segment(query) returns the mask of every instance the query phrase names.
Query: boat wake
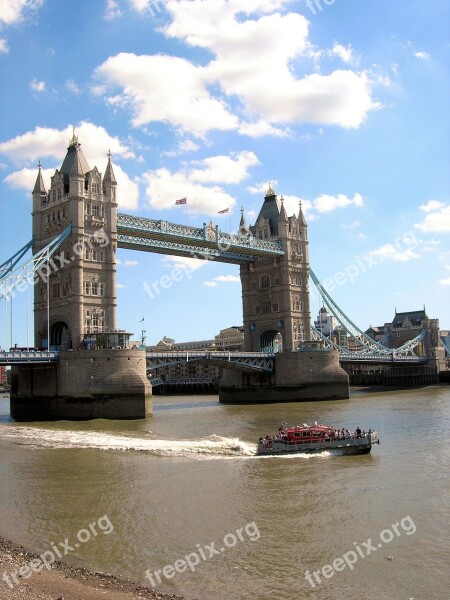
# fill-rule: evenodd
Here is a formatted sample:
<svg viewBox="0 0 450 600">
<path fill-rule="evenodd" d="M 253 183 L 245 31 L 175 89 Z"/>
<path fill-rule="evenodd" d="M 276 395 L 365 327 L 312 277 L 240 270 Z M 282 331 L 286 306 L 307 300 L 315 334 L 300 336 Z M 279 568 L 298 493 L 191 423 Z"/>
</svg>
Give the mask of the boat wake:
<svg viewBox="0 0 450 600">
<path fill-rule="evenodd" d="M 199 458 L 200 459 L 217 459 L 255 456 L 256 450 L 256 444 L 248 444 L 236 438 L 230 438 L 214 435 L 202 439 L 186 440 L 168 440 L 154 439 L 150 437 L 133 436 L 93 431 L 70 431 L 25 427 L 10 426 L 2 428 L 2 439 L 35 448 L 81 448 L 105 450 L 145 452 L 154 456 Z"/>
</svg>

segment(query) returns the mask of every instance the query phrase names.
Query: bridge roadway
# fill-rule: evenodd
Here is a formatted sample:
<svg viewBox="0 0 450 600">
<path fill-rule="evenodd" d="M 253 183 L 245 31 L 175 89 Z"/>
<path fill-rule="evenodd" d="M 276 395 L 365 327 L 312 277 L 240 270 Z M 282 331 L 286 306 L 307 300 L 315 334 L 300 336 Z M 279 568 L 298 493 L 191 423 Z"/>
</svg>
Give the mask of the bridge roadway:
<svg viewBox="0 0 450 600">
<path fill-rule="evenodd" d="M 223 367 L 226 363 L 228 368 L 243 371 L 273 372 L 275 354 L 271 352 L 238 352 L 202 351 L 198 352 L 184 351 L 176 352 L 146 352 L 147 371 L 167 366 L 186 362 L 203 361 Z M 351 353 L 340 354 L 340 363 L 383 364 L 407 364 L 411 365 L 424 364 L 428 362 L 427 357 L 397 356 L 393 354 L 388 355 L 364 354 Z M 60 362 L 60 351 L 32 351 L 21 350 L 12 352 L 0 351 L 0 365 L 4 366 L 18 364 Z"/>
<path fill-rule="evenodd" d="M 117 217 L 118 247 L 157 253 L 203 258 L 236 264 L 252 262 L 258 257 L 274 258 L 285 254 L 280 240 L 260 240 L 250 235 L 239 236 L 225 233 L 219 230 L 218 226 L 205 225 L 201 228 L 186 226 L 165 221 L 133 216 L 119 213 Z"/>
</svg>

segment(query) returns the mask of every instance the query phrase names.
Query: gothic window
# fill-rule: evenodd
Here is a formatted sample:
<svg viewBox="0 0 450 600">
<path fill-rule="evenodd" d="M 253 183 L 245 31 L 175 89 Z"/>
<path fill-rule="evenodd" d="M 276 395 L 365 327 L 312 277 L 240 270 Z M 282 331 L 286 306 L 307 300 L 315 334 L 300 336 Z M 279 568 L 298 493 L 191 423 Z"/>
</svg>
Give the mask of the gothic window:
<svg viewBox="0 0 450 600">
<path fill-rule="evenodd" d="M 105 258 L 105 254 L 104 250 L 94 249 L 92 251 L 92 260 L 96 262 L 104 262 Z"/>
<path fill-rule="evenodd" d="M 277 302 L 275 303 L 273 303 L 272 308 L 272 312 L 279 312 L 279 303 Z"/>
<path fill-rule="evenodd" d="M 92 192 L 95 194 L 99 194 L 100 192 L 100 187 L 99 183 L 94 182 L 93 184 L 92 182 Z"/>
<path fill-rule="evenodd" d="M 261 308 L 258 304 L 256 307 L 255 305 L 254 314 L 256 315 L 261 314 Z"/>
<path fill-rule="evenodd" d="M 269 237 L 269 232 L 268 228 L 264 228 L 264 239 L 268 239 Z"/>
<path fill-rule="evenodd" d="M 65 219 L 66 217 L 66 210 L 64 207 L 62 210 L 62 218 Z"/>
<path fill-rule="evenodd" d="M 85 205 L 85 215 L 90 215 L 90 203 L 86 202 Z"/>
<path fill-rule="evenodd" d="M 84 294 L 87 295 L 91 295 L 91 282 L 85 281 L 84 284 Z"/>
<path fill-rule="evenodd" d="M 92 207 L 92 216 L 97 217 L 101 216 L 100 215 L 100 209 L 99 205 L 95 204 L 93 204 Z"/>
<path fill-rule="evenodd" d="M 59 189 L 58 188 L 57 195 L 58 200 L 60 200 L 62 196 L 62 191 L 63 190 Z"/>
<path fill-rule="evenodd" d="M 251 284 L 251 289 L 254 290 L 256 289 L 256 281 L 252 281 Z"/>
<path fill-rule="evenodd" d="M 92 250 L 89 248 L 85 246 L 84 249 L 84 260 L 91 260 L 92 258 Z"/>
<path fill-rule="evenodd" d="M 60 286 L 59 282 L 54 282 L 51 287 L 52 295 L 52 299 L 58 299 L 60 296 Z"/>
<path fill-rule="evenodd" d="M 276 276 L 275 279 L 275 286 L 279 286 L 280 284 L 280 280 L 279 276 Z"/>
<path fill-rule="evenodd" d="M 265 274 L 260 276 L 260 287 L 261 289 L 265 289 L 270 288 L 270 279 L 269 275 Z"/>
</svg>

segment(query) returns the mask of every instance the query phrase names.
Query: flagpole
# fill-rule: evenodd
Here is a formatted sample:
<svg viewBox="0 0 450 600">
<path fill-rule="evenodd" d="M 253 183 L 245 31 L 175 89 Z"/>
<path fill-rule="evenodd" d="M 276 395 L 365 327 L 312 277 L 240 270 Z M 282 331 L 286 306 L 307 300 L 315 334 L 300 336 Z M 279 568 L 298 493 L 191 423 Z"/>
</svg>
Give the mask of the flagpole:
<svg viewBox="0 0 450 600">
<path fill-rule="evenodd" d="M 231 220 L 231 216 L 230 211 L 228 206 L 229 223 L 230 231 L 230 236 L 232 233 Z"/>
<path fill-rule="evenodd" d="M 189 223 L 188 222 L 188 213 L 187 202 L 186 200 L 185 207 L 186 213 L 187 227 Z"/>
</svg>

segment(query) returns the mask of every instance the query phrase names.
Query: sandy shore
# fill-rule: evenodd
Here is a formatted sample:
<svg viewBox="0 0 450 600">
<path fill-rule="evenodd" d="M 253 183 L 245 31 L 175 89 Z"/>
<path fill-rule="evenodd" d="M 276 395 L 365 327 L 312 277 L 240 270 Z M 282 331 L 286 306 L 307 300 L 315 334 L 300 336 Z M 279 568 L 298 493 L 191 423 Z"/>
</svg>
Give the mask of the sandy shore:
<svg viewBox="0 0 450 600">
<path fill-rule="evenodd" d="M 30 577 L 19 577 L 18 570 L 25 565 L 29 565 L 31 561 L 38 559 L 38 555 L 12 543 L 0 537 L 0 600 L 106 600 L 136 600 L 140 599 L 163 600 L 184 600 L 178 596 L 160 593 L 127 580 L 123 580 L 111 575 L 93 572 L 86 569 L 76 568 L 62 562 L 55 562 L 50 569 L 43 568 L 38 572 L 31 571 Z M 19 584 L 14 582 L 13 572 Z M 23 569 L 22 574 L 28 575 Z"/>
</svg>

